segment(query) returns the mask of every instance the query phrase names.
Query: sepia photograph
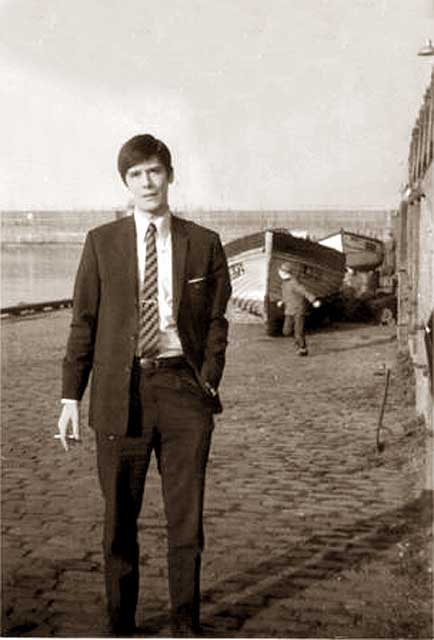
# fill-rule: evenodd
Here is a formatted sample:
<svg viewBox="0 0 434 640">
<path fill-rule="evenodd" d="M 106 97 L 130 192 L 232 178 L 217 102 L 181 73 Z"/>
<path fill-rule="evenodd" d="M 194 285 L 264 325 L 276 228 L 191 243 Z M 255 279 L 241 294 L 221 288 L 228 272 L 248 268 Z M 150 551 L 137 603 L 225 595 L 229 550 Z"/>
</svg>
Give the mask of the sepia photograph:
<svg viewBox="0 0 434 640">
<path fill-rule="evenodd" d="M 0 103 L 1 513 L 1 636 L 13 638 L 274 638 L 426 640 L 433 639 L 434 251 L 434 0 L 112 0 L 0 0 Z"/>
</svg>

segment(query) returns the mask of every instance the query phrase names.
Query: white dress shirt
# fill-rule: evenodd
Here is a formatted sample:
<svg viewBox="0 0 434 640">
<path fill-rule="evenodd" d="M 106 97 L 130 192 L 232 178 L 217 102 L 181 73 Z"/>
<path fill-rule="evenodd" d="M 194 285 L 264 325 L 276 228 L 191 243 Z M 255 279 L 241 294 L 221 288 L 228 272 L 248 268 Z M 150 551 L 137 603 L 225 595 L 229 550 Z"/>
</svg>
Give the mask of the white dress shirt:
<svg viewBox="0 0 434 640">
<path fill-rule="evenodd" d="M 136 228 L 138 268 L 139 296 L 143 283 L 146 260 L 146 245 L 145 238 L 148 227 L 151 222 L 156 226 L 156 244 L 158 268 L 158 295 L 160 330 L 160 344 L 159 357 L 168 357 L 182 355 L 182 348 L 173 313 L 173 283 L 172 260 L 172 240 L 170 219 L 171 215 L 169 211 L 163 215 L 154 217 L 136 208 L 133 213 Z"/>
</svg>

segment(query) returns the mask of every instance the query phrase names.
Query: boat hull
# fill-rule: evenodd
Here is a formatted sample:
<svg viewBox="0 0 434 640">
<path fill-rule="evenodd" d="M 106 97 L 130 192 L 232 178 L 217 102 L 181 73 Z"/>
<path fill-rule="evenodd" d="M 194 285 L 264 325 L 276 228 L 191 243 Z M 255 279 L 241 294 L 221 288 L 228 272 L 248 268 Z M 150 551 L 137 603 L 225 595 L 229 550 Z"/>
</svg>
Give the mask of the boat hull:
<svg viewBox="0 0 434 640">
<path fill-rule="evenodd" d="M 319 240 L 319 244 L 332 248 L 345 254 L 347 266 L 355 271 L 367 271 L 374 270 L 382 264 L 385 255 L 384 244 L 381 240 L 341 230 L 337 233 L 331 235 Z"/>
</svg>

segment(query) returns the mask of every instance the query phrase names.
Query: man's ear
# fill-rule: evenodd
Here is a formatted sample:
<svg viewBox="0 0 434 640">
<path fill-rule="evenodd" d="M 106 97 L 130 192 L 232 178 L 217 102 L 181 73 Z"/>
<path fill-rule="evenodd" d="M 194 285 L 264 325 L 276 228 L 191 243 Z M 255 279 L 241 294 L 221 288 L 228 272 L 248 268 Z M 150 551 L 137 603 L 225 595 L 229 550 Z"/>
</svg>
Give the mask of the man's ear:
<svg viewBox="0 0 434 640">
<path fill-rule="evenodd" d="M 174 182 L 175 176 L 173 168 L 172 168 L 170 172 L 168 182 L 169 180 L 169 184 L 172 184 Z"/>
</svg>

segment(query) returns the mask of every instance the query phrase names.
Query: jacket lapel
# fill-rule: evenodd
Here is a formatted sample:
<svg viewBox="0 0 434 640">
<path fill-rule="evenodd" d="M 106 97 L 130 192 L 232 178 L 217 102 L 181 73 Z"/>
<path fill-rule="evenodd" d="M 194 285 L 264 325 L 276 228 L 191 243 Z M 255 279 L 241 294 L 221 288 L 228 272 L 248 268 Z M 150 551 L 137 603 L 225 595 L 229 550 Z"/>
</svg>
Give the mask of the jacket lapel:
<svg viewBox="0 0 434 640">
<path fill-rule="evenodd" d="M 186 261 L 188 246 L 188 235 L 186 231 L 182 220 L 172 215 L 171 220 L 172 250 L 172 263 L 173 285 L 173 314 L 175 321 L 178 315 L 179 308 L 184 282 Z"/>
<path fill-rule="evenodd" d="M 138 293 L 138 269 L 136 239 L 136 229 L 133 215 L 126 217 L 124 223 L 118 231 L 116 238 L 117 251 L 116 253 L 119 260 L 119 273 L 125 274 L 124 283 L 125 290 L 122 293 L 122 298 L 126 300 L 131 300 L 135 304 L 137 303 Z"/>
</svg>

